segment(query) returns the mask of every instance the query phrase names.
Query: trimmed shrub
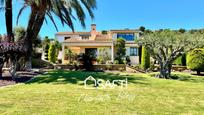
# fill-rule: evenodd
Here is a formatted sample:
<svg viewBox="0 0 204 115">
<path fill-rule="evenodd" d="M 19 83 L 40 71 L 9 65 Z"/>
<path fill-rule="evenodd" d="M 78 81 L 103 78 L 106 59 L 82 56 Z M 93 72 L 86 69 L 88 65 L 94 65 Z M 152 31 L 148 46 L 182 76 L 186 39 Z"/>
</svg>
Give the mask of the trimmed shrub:
<svg viewBox="0 0 204 115">
<path fill-rule="evenodd" d="M 142 55 L 141 64 L 141 68 L 145 70 L 149 68 L 150 66 L 150 55 L 144 46 L 142 48 Z"/>
<path fill-rule="evenodd" d="M 204 71 L 204 49 L 196 49 L 188 53 L 187 58 L 187 68 L 193 70 L 193 71 L 197 71 L 197 74 L 200 74 L 201 71 Z"/>
<path fill-rule="evenodd" d="M 55 63 L 57 60 L 56 46 L 55 44 L 51 44 L 49 48 L 48 55 L 48 60 L 51 62 Z"/>
</svg>

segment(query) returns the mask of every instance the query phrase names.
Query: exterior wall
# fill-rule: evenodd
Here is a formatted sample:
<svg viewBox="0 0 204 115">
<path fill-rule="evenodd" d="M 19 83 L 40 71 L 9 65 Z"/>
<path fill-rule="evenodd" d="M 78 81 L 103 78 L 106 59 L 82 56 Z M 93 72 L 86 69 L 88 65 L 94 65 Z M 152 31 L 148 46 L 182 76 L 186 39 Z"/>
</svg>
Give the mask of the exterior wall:
<svg viewBox="0 0 204 115">
<path fill-rule="evenodd" d="M 64 42 L 64 38 L 68 35 L 57 35 L 55 36 L 60 43 Z"/>
<path fill-rule="evenodd" d="M 126 47 L 126 56 L 130 56 L 130 47 Z"/>
<path fill-rule="evenodd" d="M 78 35 L 56 35 L 57 40 L 61 43 L 64 42 L 65 38 L 66 37 L 70 37 L 76 39 L 80 39 L 82 38 Z"/>
<path fill-rule="evenodd" d="M 130 56 L 131 63 L 132 65 L 136 65 L 139 64 L 139 56 Z"/>
<path fill-rule="evenodd" d="M 139 64 L 139 53 L 138 51 L 138 56 L 130 56 L 130 47 L 126 47 L 126 56 L 129 56 L 131 61 L 131 64 L 134 65 Z M 139 52 L 139 49 L 138 50 Z"/>
<path fill-rule="evenodd" d="M 65 51 L 67 48 L 68 48 L 72 50 L 72 52 L 74 52 L 78 54 L 83 53 L 85 53 L 85 49 L 88 48 L 97 48 L 97 56 L 99 53 L 99 48 L 108 48 L 106 49 L 110 52 L 108 52 L 110 55 L 111 58 L 111 53 L 112 49 L 111 51 L 111 46 L 107 47 L 109 46 L 102 47 L 104 46 L 98 47 L 91 46 L 93 47 L 89 46 L 85 46 L 77 47 L 69 46 L 71 47 L 67 46 L 64 46 Z M 65 59 L 61 61 L 64 63 L 64 64 L 69 62 L 64 58 L 61 59 Z M 62 55 L 62 57 L 63 57 L 63 56 Z M 65 57 L 65 56 L 64 55 L 64 57 Z"/>
<path fill-rule="evenodd" d="M 94 24 L 92 24 L 90 32 L 84 32 L 68 33 L 64 32 L 56 34 L 56 37 L 61 44 L 62 42 L 63 47 L 62 58 L 62 62 L 64 62 L 65 52 L 64 52 L 66 48 L 69 48 L 74 52 L 78 54 L 81 53 L 85 53 L 85 49 L 88 48 L 97 48 L 97 49 L 105 47 L 108 48 L 110 48 L 111 61 L 114 62 L 114 41 L 118 40 L 117 39 L 117 36 L 119 33 L 124 34 L 134 34 L 135 38 L 137 38 L 137 40 L 140 36 L 139 35 L 140 32 L 136 30 L 110 30 L 105 37 L 103 34 L 102 36 L 101 32 L 97 32 L 96 29 L 96 25 Z M 131 39 L 127 39 L 125 46 L 126 46 L 126 55 L 129 56 L 132 64 L 139 64 L 139 55 L 137 56 L 130 56 L 130 47 L 138 47 L 138 46 L 132 38 Z M 90 33 L 89 39 L 82 39 L 81 35 L 89 35 Z M 70 37 L 71 39 L 65 41 L 65 37 Z M 97 50 L 97 54 L 99 54 L 99 50 Z"/>
<path fill-rule="evenodd" d="M 117 34 L 115 33 L 113 34 L 112 35 L 112 39 L 115 41 L 117 38 Z"/>
</svg>

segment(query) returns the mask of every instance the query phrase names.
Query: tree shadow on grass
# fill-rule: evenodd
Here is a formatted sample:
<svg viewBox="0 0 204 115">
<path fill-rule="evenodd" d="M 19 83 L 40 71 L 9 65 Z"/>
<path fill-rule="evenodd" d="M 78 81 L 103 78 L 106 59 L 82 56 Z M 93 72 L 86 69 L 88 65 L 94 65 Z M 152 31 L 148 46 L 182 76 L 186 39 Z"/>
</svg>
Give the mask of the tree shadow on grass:
<svg viewBox="0 0 204 115">
<path fill-rule="evenodd" d="M 171 80 L 175 80 L 187 82 L 198 83 L 204 83 L 204 77 L 192 74 L 180 73 L 172 73 L 171 76 Z M 152 77 L 155 77 L 156 73 L 152 73 L 154 74 L 148 74 Z"/>
<path fill-rule="evenodd" d="M 187 82 L 200 83 L 204 83 L 204 77 L 195 75 L 191 75 L 179 74 L 173 74 L 174 78 L 178 79 L 178 80 Z"/>
<path fill-rule="evenodd" d="M 147 79 L 145 77 L 129 75 L 122 75 L 118 73 L 116 74 L 111 73 L 97 72 L 93 72 L 75 71 L 70 71 L 60 70 L 56 70 L 43 75 L 38 76 L 27 82 L 26 83 L 26 84 L 39 83 L 43 83 L 60 84 L 68 84 L 68 83 L 72 84 L 76 84 L 83 85 L 83 81 L 88 77 L 91 76 L 95 78 L 96 79 L 100 79 L 105 81 L 108 80 L 112 81 L 115 80 L 125 80 L 127 77 L 128 83 L 133 83 L 142 84 L 146 85 L 147 83 L 143 82 Z"/>
</svg>

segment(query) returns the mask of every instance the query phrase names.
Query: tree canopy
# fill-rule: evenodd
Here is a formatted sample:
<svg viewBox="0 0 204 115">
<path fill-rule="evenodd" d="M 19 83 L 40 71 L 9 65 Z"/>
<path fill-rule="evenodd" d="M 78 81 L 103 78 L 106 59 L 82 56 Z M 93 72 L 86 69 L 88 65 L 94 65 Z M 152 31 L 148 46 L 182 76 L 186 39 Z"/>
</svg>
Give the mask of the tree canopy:
<svg viewBox="0 0 204 115">
<path fill-rule="evenodd" d="M 138 39 L 136 42 L 140 45 L 145 46 L 150 54 L 152 58 L 154 58 L 159 63 L 160 67 L 160 73 L 158 77 L 165 78 L 170 78 L 171 70 L 172 63 L 173 63 L 175 59 L 189 51 L 196 48 L 202 47 L 204 43 L 204 36 L 201 34 L 192 34 L 188 32 L 187 33 L 183 33 L 169 30 L 162 30 L 160 31 L 153 32 L 149 33 L 146 33 L 142 39 Z"/>
</svg>

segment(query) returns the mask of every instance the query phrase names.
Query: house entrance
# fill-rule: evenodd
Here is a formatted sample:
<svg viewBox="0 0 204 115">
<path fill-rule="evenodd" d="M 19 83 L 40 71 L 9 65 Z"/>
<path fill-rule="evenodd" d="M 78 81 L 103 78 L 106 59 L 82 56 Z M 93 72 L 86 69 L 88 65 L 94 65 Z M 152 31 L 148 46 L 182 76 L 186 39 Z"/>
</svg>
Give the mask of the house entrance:
<svg viewBox="0 0 204 115">
<path fill-rule="evenodd" d="M 85 54 L 91 56 L 89 57 L 96 58 L 97 56 L 97 48 L 85 48 Z"/>
</svg>

